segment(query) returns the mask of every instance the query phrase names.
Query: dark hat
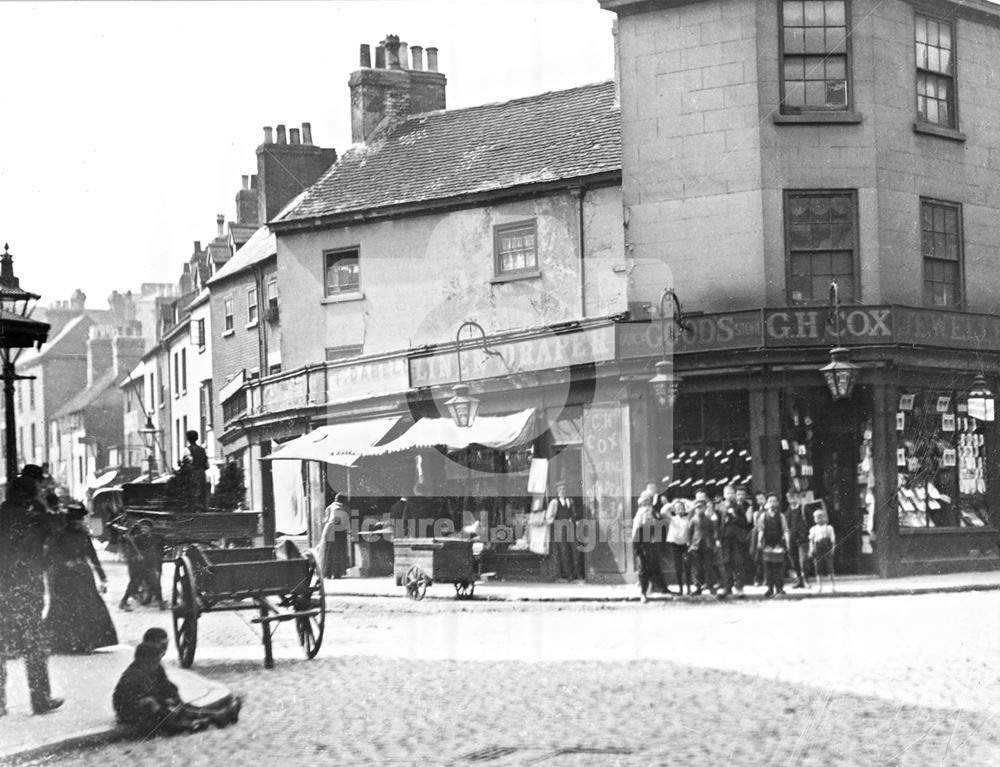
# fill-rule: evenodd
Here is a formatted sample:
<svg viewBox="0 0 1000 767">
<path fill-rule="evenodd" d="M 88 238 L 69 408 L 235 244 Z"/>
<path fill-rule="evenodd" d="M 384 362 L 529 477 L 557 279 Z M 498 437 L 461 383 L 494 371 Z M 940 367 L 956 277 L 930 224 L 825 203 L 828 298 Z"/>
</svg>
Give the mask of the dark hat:
<svg viewBox="0 0 1000 767">
<path fill-rule="evenodd" d="M 71 502 L 66 505 L 66 514 L 70 517 L 83 517 L 89 514 L 89 512 L 83 504 L 78 502 Z"/>
<path fill-rule="evenodd" d="M 44 474 L 40 466 L 33 464 L 27 464 L 22 468 L 21 476 L 40 481 L 40 480 L 44 479 Z"/>
</svg>

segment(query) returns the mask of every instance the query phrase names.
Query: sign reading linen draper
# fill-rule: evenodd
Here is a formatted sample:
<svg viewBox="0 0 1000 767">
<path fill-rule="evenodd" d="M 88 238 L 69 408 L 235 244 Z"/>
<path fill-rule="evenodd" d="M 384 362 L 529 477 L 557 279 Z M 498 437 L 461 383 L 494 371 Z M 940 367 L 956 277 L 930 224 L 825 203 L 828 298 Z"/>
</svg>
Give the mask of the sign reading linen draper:
<svg viewBox="0 0 1000 767">
<path fill-rule="evenodd" d="M 561 368 L 612 359 L 614 355 L 615 327 L 610 325 L 557 334 L 553 333 L 530 338 L 507 341 L 490 339 L 487 344 L 491 350 L 498 352 L 500 356 L 486 355 L 479 344 L 463 345 L 461 352 L 462 379 L 466 381 L 511 375 L 519 373 Z M 410 386 L 419 387 L 458 382 L 457 356 L 453 345 L 444 345 L 430 355 L 409 358 Z"/>
</svg>

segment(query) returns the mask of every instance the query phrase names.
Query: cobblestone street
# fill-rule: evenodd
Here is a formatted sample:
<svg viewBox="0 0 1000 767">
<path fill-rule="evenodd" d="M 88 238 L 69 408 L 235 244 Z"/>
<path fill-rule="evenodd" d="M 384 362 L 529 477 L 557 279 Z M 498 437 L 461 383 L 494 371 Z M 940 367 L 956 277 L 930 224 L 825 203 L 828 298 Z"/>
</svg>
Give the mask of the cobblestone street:
<svg viewBox="0 0 1000 767">
<path fill-rule="evenodd" d="M 860 765 L 993 764 L 1000 760 L 1000 599 L 994 592 L 792 602 L 604 604 L 589 605 L 345 599 L 331 600 L 323 649 L 314 661 L 305 661 L 290 626 L 276 631 L 276 669 L 262 669 L 262 649 L 245 616 L 230 613 L 202 616 L 194 669 L 247 695 L 243 716 L 236 727 L 188 736 L 106 746 L 50 759 L 45 764 L 218 764 L 255 759 L 291 764 L 513 764 L 636 765 L 692 762 L 740 765 Z M 134 642 L 144 627 L 169 624 L 169 614 L 147 608 L 115 615 L 123 642 Z"/>
</svg>

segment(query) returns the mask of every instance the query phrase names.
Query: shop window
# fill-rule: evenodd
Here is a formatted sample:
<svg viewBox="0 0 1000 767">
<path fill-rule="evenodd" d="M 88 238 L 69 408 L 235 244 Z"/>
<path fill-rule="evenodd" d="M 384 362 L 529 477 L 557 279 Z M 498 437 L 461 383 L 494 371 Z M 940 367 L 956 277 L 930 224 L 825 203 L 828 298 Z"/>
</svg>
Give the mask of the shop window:
<svg viewBox="0 0 1000 767">
<path fill-rule="evenodd" d="M 359 250 L 355 248 L 341 250 L 325 253 L 325 293 L 327 297 L 360 292 L 360 284 Z"/>
<path fill-rule="evenodd" d="M 969 415 L 963 392 L 948 390 L 906 389 L 901 391 L 896 416 L 897 442 L 897 503 L 900 528 L 982 527 L 990 523 L 987 501 L 987 437 L 984 423 Z"/>
<path fill-rule="evenodd" d="M 831 192 L 785 192 L 785 234 L 788 295 L 790 304 L 803 304 L 828 301 L 831 281 L 837 280 L 841 301 L 851 303 L 857 294 L 855 280 L 857 257 L 857 209 L 855 191 Z"/>
<path fill-rule="evenodd" d="M 528 276 L 538 273 L 536 222 L 531 221 L 496 227 L 494 231 L 495 273 L 497 277 L 514 276 Z"/>
<path fill-rule="evenodd" d="M 921 200 L 921 247 L 923 262 L 924 286 L 924 302 L 925 306 L 961 308 L 962 304 L 962 243 L 961 206 L 956 204 L 926 200 Z"/>
<path fill-rule="evenodd" d="M 780 3 L 781 49 L 781 112 L 794 114 L 818 111 L 846 111 L 849 107 L 849 90 L 850 74 L 848 22 L 849 8 L 847 0 L 785 0 Z"/>
<path fill-rule="evenodd" d="M 672 497 L 693 497 L 696 491 L 705 490 L 712 497 L 722 494 L 723 487 L 730 482 L 750 484 L 752 480 L 750 440 L 750 424 L 748 399 L 745 393 L 720 392 L 703 394 L 682 393 L 674 412 L 674 448 L 666 456 L 671 466 L 668 487 Z"/>
<path fill-rule="evenodd" d="M 955 86 L 954 27 L 950 22 L 917 14 L 915 25 L 916 90 L 918 119 L 922 122 L 931 123 L 952 129 L 957 128 Z"/>
</svg>

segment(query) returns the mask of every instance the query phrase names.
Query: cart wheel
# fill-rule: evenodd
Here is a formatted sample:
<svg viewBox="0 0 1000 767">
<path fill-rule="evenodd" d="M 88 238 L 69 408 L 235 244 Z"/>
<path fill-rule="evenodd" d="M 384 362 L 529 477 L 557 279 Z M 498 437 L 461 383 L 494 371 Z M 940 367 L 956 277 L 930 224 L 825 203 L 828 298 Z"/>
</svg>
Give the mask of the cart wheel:
<svg viewBox="0 0 1000 767">
<path fill-rule="evenodd" d="M 176 560 L 172 592 L 171 604 L 175 641 L 181 666 L 189 669 L 193 662 L 197 641 L 197 625 L 199 610 L 195 593 L 193 570 L 187 557 L 180 557 Z"/>
<path fill-rule="evenodd" d="M 408 569 L 404 578 L 404 584 L 408 598 L 418 601 L 422 600 L 426 594 L 426 590 L 430 580 L 420 568 L 414 565 Z"/>
<path fill-rule="evenodd" d="M 295 618 L 300 644 L 309 659 L 314 658 L 321 647 L 325 628 L 325 592 L 324 581 L 314 553 L 308 550 L 305 555 L 307 562 L 307 573 L 305 589 L 296 594 L 293 603 L 294 611 L 299 612 L 310 610 L 318 610 L 315 615 Z"/>
<path fill-rule="evenodd" d="M 456 599 L 463 600 L 467 600 L 472 598 L 474 593 L 475 583 L 468 581 L 459 581 L 454 584 L 456 593 Z"/>
</svg>

